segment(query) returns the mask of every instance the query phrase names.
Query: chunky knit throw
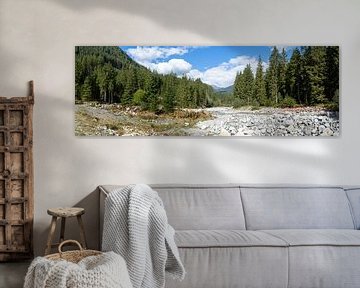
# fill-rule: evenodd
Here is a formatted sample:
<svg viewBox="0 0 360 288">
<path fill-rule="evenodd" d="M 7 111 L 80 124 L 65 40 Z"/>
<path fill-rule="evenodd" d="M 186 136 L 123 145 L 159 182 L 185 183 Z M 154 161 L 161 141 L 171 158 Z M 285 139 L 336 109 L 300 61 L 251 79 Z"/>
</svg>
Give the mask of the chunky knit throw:
<svg viewBox="0 0 360 288">
<path fill-rule="evenodd" d="M 24 288 L 82 288 L 94 287 L 101 288 L 132 288 L 132 287 L 124 259 L 119 255 L 112 252 L 108 252 L 101 255 L 87 257 L 83 259 L 77 264 L 63 260 L 54 261 L 43 257 L 39 257 L 35 258 L 28 269 L 25 279 Z"/>
<path fill-rule="evenodd" d="M 103 251 L 113 251 L 121 255 L 126 261 L 131 281 L 134 288 L 160 288 L 165 287 L 165 271 L 170 274 L 173 278 L 181 280 L 184 278 L 185 272 L 179 256 L 178 249 L 174 240 L 174 229 L 168 224 L 166 213 L 164 209 L 162 201 L 156 192 L 148 186 L 144 184 L 131 185 L 113 192 L 109 194 L 105 201 L 105 207 L 104 224 L 102 246 Z"/>
</svg>

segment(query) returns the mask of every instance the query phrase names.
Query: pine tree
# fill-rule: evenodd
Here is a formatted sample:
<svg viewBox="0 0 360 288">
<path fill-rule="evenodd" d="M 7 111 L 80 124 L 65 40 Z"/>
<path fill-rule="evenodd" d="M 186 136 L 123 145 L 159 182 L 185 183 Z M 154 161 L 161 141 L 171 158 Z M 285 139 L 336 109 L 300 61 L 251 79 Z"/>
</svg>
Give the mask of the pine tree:
<svg viewBox="0 0 360 288">
<path fill-rule="evenodd" d="M 156 111 L 158 109 L 159 99 L 158 94 L 159 96 L 159 85 L 160 83 L 158 78 L 157 75 L 153 74 L 149 74 L 146 80 L 145 85 L 145 97 L 144 101 L 145 107 L 146 108 L 152 111 Z"/>
<path fill-rule="evenodd" d="M 303 48 L 304 52 L 303 54 L 304 60 L 304 70 L 307 82 L 309 84 L 309 88 L 307 92 L 307 104 L 315 104 L 322 103 L 326 102 L 325 91 L 326 65 L 325 59 L 326 51 L 324 46 L 308 46 Z"/>
<path fill-rule="evenodd" d="M 187 86 L 186 92 L 187 90 L 186 97 L 186 102 L 185 107 L 189 107 L 193 108 L 195 107 L 195 103 L 194 94 L 195 90 L 192 82 L 188 81 L 187 82 L 186 88 Z"/>
<path fill-rule="evenodd" d="M 137 79 L 136 69 L 133 67 L 131 67 L 128 72 L 126 76 L 126 82 L 122 99 L 122 104 L 128 104 L 132 103 L 132 101 L 134 93 L 138 90 Z"/>
<path fill-rule="evenodd" d="M 186 107 L 187 89 L 186 80 L 185 78 L 181 78 L 177 87 L 176 92 L 176 106 L 181 107 Z"/>
<path fill-rule="evenodd" d="M 285 98 L 286 94 L 286 77 L 287 61 L 287 57 L 286 50 L 283 48 L 281 53 L 279 57 L 279 64 L 278 77 L 278 81 L 279 97 L 282 98 L 277 100 L 279 101 Z"/>
<path fill-rule="evenodd" d="M 326 48 L 326 55 L 325 59 L 326 63 L 326 68 L 324 84 L 325 85 L 324 90 L 327 100 L 330 102 L 335 101 L 333 102 L 338 102 L 339 90 L 339 47 L 337 46 L 329 46 L 327 47 Z"/>
<path fill-rule="evenodd" d="M 254 77 L 250 64 L 249 65 L 248 63 L 243 72 L 244 82 L 244 90 L 243 92 L 246 98 L 246 105 L 251 106 L 249 105 L 254 105 L 253 97 L 254 93 Z"/>
<path fill-rule="evenodd" d="M 84 78 L 83 80 L 84 70 L 83 72 L 84 67 L 82 63 L 82 59 L 76 59 L 75 64 L 75 95 L 76 99 L 81 99 L 82 97 L 82 84 L 84 84 Z"/>
<path fill-rule="evenodd" d="M 84 84 L 82 85 L 81 92 L 81 100 L 86 102 L 87 101 L 91 101 L 92 99 L 91 83 L 90 82 L 89 78 L 88 76 L 85 80 Z"/>
<path fill-rule="evenodd" d="M 233 91 L 233 97 L 235 98 L 239 98 L 240 92 L 240 79 L 242 72 L 240 71 L 241 72 L 237 72 L 235 78 L 233 86 L 234 86 Z"/>
<path fill-rule="evenodd" d="M 278 50 L 276 46 L 274 46 L 270 57 L 269 60 L 269 67 L 267 70 L 266 76 L 267 86 L 267 92 L 269 100 L 272 105 L 277 105 L 279 101 L 279 89 L 278 80 L 279 68 L 280 56 Z"/>
<path fill-rule="evenodd" d="M 174 109 L 175 103 L 175 79 L 176 75 L 168 75 L 164 77 L 163 81 L 162 102 L 163 107 L 165 112 L 170 112 Z"/>
<path fill-rule="evenodd" d="M 125 70 L 122 70 L 118 71 L 115 77 L 115 86 L 114 97 L 114 101 L 118 103 L 122 102 L 122 98 L 124 93 L 124 91 L 126 84 L 126 79 Z"/>
<path fill-rule="evenodd" d="M 236 77 L 234 87 L 234 98 L 237 99 L 238 106 L 245 106 L 247 102 L 247 97 L 244 91 L 245 91 L 245 78 L 243 74 L 243 72 L 239 72 Z"/>
<path fill-rule="evenodd" d="M 95 70 L 96 79 L 96 83 L 99 88 L 100 92 L 100 99 L 105 102 L 107 101 L 106 89 L 107 85 L 106 80 L 107 77 L 106 76 L 105 69 L 104 71 L 103 67 L 98 67 L 96 71 Z"/>
<path fill-rule="evenodd" d="M 301 57 L 302 57 L 298 48 L 294 48 L 293 52 L 287 67 L 285 80 L 286 90 L 286 95 L 290 96 L 297 100 L 297 102 L 301 104 L 304 102 L 304 98 L 302 94 L 303 75 L 302 74 L 303 70 Z"/>
<path fill-rule="evenodd" d="M 238 73 L 235 80 L 234 87 L 234 98 L 237 99 L 237 106 L 254 105 L 254 98 L 253 100 L 254 92 L 254 77 L 250 64 L 248 64 L 243 71 Z"/>
<path fill-rule="evenodd" d="M 264 106 L 267 104 L 266 93 L 266 88 L 264 76 L 263 65 L 261 57 L 259 56 L 255 79 L 254 86 L 254 96 L 255 104 L 258 105 Z"/>
<path fill-rule="evenodd" d="M 105 64 L 104 66 L 98 66 L 94 73 L 96 76 L 96 82 L 99 88 L 100 92 L 100 97 L 101 101 L 109 103 L 113 103 L 113 95 L 115 84 L 115 79 L 116 73 L 114 68 L 109 64 Z"/>
<path fill-rule="evenodd" d="M 205 96 L 206 93 L 204 93 L 202 87 L 202 83 L 200 79 L 198 79 L 193 83 L 194 85 L 194 90 L 193 103 L 193 107 L 201 107 L 203 102 L 202 99 L 202 93 Z"/>
</svg>

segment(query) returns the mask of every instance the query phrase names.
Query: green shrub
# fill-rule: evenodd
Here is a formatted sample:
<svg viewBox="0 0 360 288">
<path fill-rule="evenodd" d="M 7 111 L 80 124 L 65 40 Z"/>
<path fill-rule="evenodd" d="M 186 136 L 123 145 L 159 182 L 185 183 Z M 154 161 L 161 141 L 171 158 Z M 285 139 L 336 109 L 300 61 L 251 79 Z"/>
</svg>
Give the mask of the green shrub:
<svg viewBox="0 0 360 288">
<path fill-rule="evenodd" d="M 336 90 L 333 98 L 331 102 L 325 105 L 325 108 L 329 110 L 335 111 L 339 111 L 339 90 Z"/>
<path fill-rule="evenodd" d="M 233 108 L 239 108 L 244 106 L 244 104 L 242 100 L 238 98 L 235 98 L 233 102 Z"/>
<path fill-rule="evenodd" d="M 134 93 L 133 98 L 133 104 L 136 105 L 142 105 L 144 101 L 145 97 L 145 91 L 141 89 L 139 89 Z"/>
<path fill-rule="evenodd" d="M 326 110 L 335 111 L 339 111 L 339 103 L 335 102 L 329 102 L 331 103 L 327 103 L 323 105 Z"/>
<path fill-rule="evenodd" d="M 289 96 L 285 96 L 285 98 L 279 103 L 279 107 L 284 108 L 289 108 L 297 106 L 297 103 L 295 99 Z"/>
</svg>

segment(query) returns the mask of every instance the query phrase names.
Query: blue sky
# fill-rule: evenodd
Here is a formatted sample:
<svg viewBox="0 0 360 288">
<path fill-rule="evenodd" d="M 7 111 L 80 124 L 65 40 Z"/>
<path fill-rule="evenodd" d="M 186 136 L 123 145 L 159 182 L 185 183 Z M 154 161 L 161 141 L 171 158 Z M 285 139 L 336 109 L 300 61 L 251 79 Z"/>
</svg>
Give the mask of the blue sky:
<svg viewBox="0 0 360 288">
<path fill-rule="evenodd" d="M 223 87 L 227 87 L 233 84 L 237 72 L 242 71 L 249 63 L 255 73 L 259 55 L 261 56 L 265 68 L 267 67 L 268 59 L 271 53 L 272 46 L 120 46 L 127 54 L 137 62 L 145 66 L 162 74 L 174 73 L 178 75 L 186 75 L 194 79 L 199 78 L 205 83 L 214 86 Z M 285 48 L 289 57 L 293 47 L 280 46 L 279 49 Z"/>
</svg>

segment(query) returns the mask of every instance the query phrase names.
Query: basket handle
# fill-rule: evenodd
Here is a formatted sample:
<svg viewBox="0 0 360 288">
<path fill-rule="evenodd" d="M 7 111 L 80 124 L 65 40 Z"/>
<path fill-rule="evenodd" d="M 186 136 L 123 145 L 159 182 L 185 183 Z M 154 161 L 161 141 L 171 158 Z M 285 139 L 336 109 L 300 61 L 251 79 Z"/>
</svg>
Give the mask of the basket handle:
<svg viewBox="0 0 360 288">
<path fill-rule="evenodd" d="M 76 244 L 78 247 L 81 253 L 83 250 L 83 249 L 81 245 L 78 241 L 74 240 L 66 240 L 62 242 L 61 242 L 58 248 L 58 251 L 60 255 L 61 256 L 63 252 L 62 249 L 63 245 L 67 244 L 68 243 Z"/>
</svg>

